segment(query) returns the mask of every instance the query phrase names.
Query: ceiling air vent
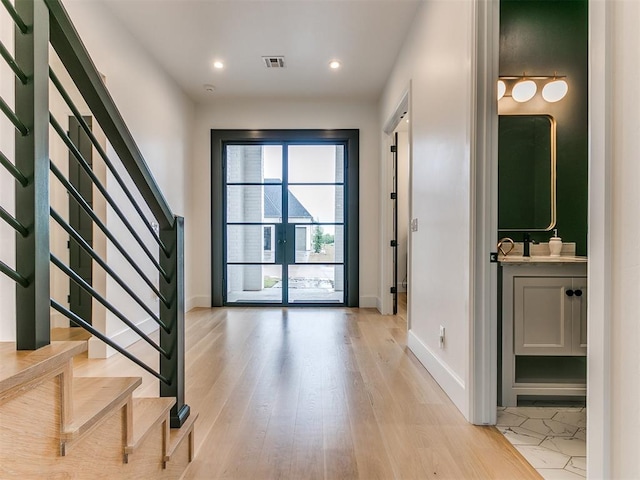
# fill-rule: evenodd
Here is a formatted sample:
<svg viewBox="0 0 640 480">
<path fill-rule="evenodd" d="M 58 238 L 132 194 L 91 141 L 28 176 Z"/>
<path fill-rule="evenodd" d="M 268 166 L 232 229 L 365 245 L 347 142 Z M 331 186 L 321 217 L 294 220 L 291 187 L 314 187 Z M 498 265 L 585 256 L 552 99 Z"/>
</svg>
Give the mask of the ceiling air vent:
<svg viewBox="0 0 640 480">
<path fill-rule="evenodd" d="M 264 63 L 267 68 L 285 68 L 285 63 L 284 56 L 263 56 L 262 58 Z"/>
</svg>

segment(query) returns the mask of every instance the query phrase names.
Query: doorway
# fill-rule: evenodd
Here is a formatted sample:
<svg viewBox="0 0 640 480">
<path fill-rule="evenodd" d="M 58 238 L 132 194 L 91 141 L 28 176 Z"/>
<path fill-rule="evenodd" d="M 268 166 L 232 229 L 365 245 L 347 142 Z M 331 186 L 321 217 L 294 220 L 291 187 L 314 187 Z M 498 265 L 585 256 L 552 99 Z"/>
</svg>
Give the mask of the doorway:
<svg viewBox="0 0 640 480">
<path fill-rule="evenodd" d="M 357 166 L 357 131 L 214 131 L 212 135 L 212 198 L 213 302 L 222 305 L 266 305 L 297 306 L 308 305 L 353 306 L 357 304 L 357 226 Z"/>
<path fill-rule="evenodd" d="M 407 312 L 407 325 L 410 323 L 409 307 L 410 261 L 410 233 L 413 225 L 417 225 L 417 221 L 412 223 L 410 202 L 411 192 L 411 175 L 409 89 L 403 96 L 395 112 L 386 123 L 383 131 L 387 144 L 385 156 L 386 162 L 383 169 L 382 188 L 388 192 L 384 194 L 382 207 L 384 232 L 382 257 L 383 273 L 382 277 L 383 285 L 381 313 L 397 315 L 399 311 L 399 304 L 405 305 Z"/>
</svg>

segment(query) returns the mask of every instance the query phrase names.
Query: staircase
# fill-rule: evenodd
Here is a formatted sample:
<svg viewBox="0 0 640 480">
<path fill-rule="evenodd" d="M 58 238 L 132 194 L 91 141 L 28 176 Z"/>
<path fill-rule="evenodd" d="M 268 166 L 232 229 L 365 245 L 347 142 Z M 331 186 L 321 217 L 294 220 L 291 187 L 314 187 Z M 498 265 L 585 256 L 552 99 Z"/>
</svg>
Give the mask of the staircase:
<svg viewBox="0 0 640 480">
<path fill-rule="evenodd" d="M 35 351 L 17 351 L 14 343 L 0 343 L 0 479 L 78 478 L 141 479 L 178 479 L 193 457 L 193 429 L 197 415 L 192 413 L 179 429 L 169 429 L 169 413 L 176 400 L 172 398 L 134 398 L 133 393 L 141 383 L 140 377 L 73 377 L 73 357 L 87 351 L 87 341 L 56 341 Z"/>
<path fill-rule="evenodd" d="M 193 428 L 197 418 L 185 401 L 184 290 L 184 219 L 173 214 L 60 0 L 2 0 L 0 15 L 8 15 L 15 25 L 10 48 L 0 41 L 0 56 L 15 76 L 15 99 L 0 98 L 0 110 L 15 128 L 12 146 L 0 152 L 0 173 L 14 179 L 14 204 L 0 208 L 0 219 L 15 230 L 15 253 L 7 260 L 0 251 L 0 272 L 15 282 L 15 343 L 0 343 L 0 479 L 87 478 L 132 479 L 179 478 L 193 456 Z M 143 380 L 138 377 L 74 377 L 73 357 L 86 354 L 90 335 L 104 343 L 158 379 L 160 398 L 137 398 L 134 393 Z M 148 365 L 108 335 L 108 331 L 133 333 L 158 357 Z M 89 332 L 83 335 L 60 335 L 51 329 L 51 313 Z M 84 304 L 99 305 L 101 314 L 81 308 L 55 286 L 70 285 L 66 293 L 81 292 Z M 100 274 L 101 282 L 83 274 L 86 269 Z M 146 322 L 154 322 L 151 335 L 139 326 Z M 52 225 L 66 249 L 52 239 Z M 120 289 L 105 288 L 107 278 Z M 70 203 L 59 209 L 61 195 Z M 88 183 L 80 188 L 78 174 Z M 50 62 L 54 50 L 58 61 Z"/>
</svg>

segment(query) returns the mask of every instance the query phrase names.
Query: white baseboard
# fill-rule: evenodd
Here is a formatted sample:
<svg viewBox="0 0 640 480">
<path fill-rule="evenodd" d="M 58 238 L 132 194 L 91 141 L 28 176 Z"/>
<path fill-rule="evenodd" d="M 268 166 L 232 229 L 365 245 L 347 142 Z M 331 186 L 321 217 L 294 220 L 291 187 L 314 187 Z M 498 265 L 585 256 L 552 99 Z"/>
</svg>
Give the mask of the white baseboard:
<svg viewBox="0 0 640 480">
<path fill-rule="evenodd" d="M 52 312 L 50 315 L 51 328 L 68 328 L 70 324 L 69 319 L 63 315 L 58 312 Z"/>
<path fill-rule="evenodd" d="M 465 386 L 464 380 L 457 375 L 452 369 L 437 356 L 410 330 L 408 333 L 408 347 L 445 392 L 456 406 L 467 419 L 469 419 L 468 396 Z"/>
<path fill-rule="evenodd" d="M 88 358 L 108 358 L 116 353 L 116 350 L 108 346 L 99 339 L 92 337 L 88 343 L 89 349 Z M 126 327 L 110 337 L 113 342 L 122 347 L 125 348 L 140 340 L 140 336 L 129 327 Z M 149 335 L 158 330 L 159 325 L 150 317 L 135 324 L 145 335 Z"/>
<path fill-rule="evenodd" d="M 188 298 L 185 303 L 185 309 L 187 312 L 194 308 L 200 308 L 198 307 L 207 308 L 211 308 L 211 297 L 206 295 L 201 295 L 199 296 L 193 296 Z"/>
<path fill-rule="evenodd" d="M 359 308 L 375 308 L 379 309 L 379 305 L 380 301 L 378 297 L 372 296 L 360 296 L 359 301 Z"/>
</svg>

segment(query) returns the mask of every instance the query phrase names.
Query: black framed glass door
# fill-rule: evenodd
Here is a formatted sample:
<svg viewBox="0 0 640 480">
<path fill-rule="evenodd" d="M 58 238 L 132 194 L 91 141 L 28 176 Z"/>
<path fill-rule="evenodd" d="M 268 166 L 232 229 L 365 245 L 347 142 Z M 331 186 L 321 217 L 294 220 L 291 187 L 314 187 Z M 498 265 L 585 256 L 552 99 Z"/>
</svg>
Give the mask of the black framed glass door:
<svg viewBox="0 0 640 480">
<path fill-rule="evenodd" d="M 276 304 L 287 305 L 322 304 L 345 305 L 345 172 L 346 146 L 344 142 L 283 142 L 274 143 L 254 142 L 225 142 L 223 146 L 224 214 L 223 250 L 224 257 L 223 304 Z"/>
</svg>

